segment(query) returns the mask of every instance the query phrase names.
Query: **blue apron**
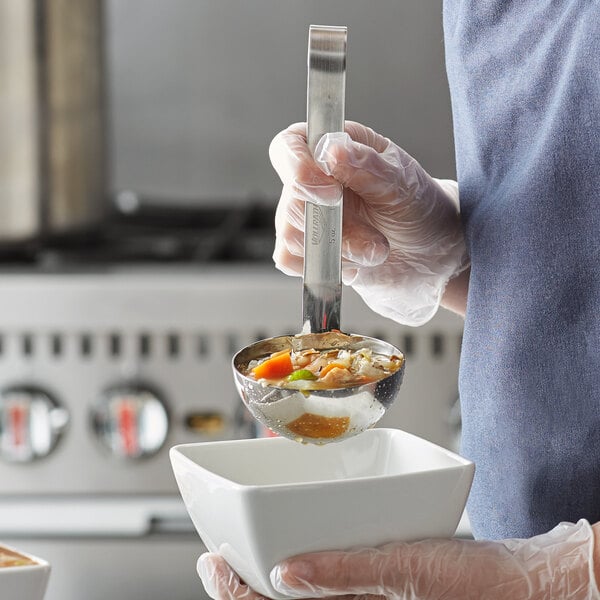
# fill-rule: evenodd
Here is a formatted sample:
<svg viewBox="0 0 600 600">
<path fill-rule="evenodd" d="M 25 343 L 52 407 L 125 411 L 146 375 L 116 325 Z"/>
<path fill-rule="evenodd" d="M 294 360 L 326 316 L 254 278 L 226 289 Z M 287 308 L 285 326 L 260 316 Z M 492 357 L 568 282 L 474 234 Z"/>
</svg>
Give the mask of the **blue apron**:
<svg viewBox="0 0 600 600">
<path fill-rule="evenodd" d="M 462 214 L 472 266 L 459 381 L 463 426 L 462 453 L 476 462 L 476 476 L 467 508 L 476 538 L 527 537 L 547 531 L 561 521 L 600 521 L 600 2 L 591 0 L 444 0 L 444 22 L 447 69 L 451 94 Z"/>
</svg>

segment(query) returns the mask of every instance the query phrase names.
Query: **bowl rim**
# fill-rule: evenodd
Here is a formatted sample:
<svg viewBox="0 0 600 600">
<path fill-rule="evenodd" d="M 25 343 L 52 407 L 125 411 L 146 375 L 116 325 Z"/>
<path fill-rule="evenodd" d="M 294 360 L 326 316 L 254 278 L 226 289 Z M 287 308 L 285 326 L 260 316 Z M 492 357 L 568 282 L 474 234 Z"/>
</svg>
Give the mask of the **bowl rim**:
<svg viewBox="0 0 600 600">
<path fill-rule="evenodd" d="M 380 435 L 400 435 L 416 439 L 420 442 L 436 449 L 455 461 L 457 464 L 450 466 L 427 469 L 406 473 L 361 476 L 342 479 L 327 479 L 316 481 L 288 482 L 265 484 L 243 484 L 223 476 L 199 464 L 181 452 L 183 448 L 206 446 L 230 445 L 260 442 L 265 443 L 298 443 L 283 437 L 263 438 L 252 438 L 237 440 L 221 440 L 205 442 L 194 442 L 178 444 L 170 448 L 169 454 L 172 463 L 176 460 L 181 460 L 207 473 L 210 479 L 226 483 L 230 488 L 251 492 L 288 489 L 309 489 L 313 487 L 332 486 L 341 487 L 354 485 L 358 482 L 370 482 L 383 480 L 391 481 L 411 475 L 417 476 L 439 472 L 450 472 L 456 470 L 474 471 L 475 467 L 474 462 L 458 454 L 414 434 L 396 428 L 373 428 L 362 433 L 362 435 L 372 432 L 385 432 Z"/>
<path fill-rule="evenodd" d="M 19 572 L 26 570 L 40 569 L 40 567 L 44 569 L 50 568 L 50 564 L 48 561 L 37 556 L 5 543 L 0 540 L 0 549 L 6 549 L 25 557 L 35 562 L 35 564 L 31 564 L 6 567 L 0 567 L 0 578 L 2 573 Z"/>
</svg>

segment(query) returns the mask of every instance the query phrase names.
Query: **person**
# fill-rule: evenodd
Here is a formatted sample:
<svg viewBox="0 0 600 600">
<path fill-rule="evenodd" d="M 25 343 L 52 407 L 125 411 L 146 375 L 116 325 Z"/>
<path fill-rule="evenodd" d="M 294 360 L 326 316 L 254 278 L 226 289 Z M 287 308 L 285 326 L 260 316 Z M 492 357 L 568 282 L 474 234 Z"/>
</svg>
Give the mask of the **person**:
<svg viewBox="0 0 600 600">
<path fill-rule="evenodd" d="M 306 147 L 304 126 L 297 123 L 275 137 L 269 153 L 284 186 L 277 210 L 275 264 L 288 275 L 302 273 L 302 217 L 304 201 L 328 202 L 337 186 L 344 185 L 343 281 L 355 289 L 372 309 L 401 323 L 415 326 L 427 321 L 441 304 L 465 316 L 459 383 L 463 423 L 461 452 L 476 463 L 476 473 L 467 508 L 475 540 L 425 540 L 408 544 L 397 542 L 378 548 L 318 553 L 292 558 L 275 567 L 270 577 L 276 589 L 292 597 L 364 597 L 424 599 L 584 599 L 600 598 L 600 337 L 600 134 L 600 81 L 599 77 L 600 22 L 597 3 L 580 0 L 454 0 L 444 2 L 443 16 L 447 71 L 452 103 L 458 184 L 434 179 L 398 145 L 360 124 L 347 123 L 346 132 L 325 135 L 311 157 Z M 218 555 L 207 554 L 199 559 L 199 572 L 210 595 L 217 599 L 256 600 L 256 596 Z"/>
</svg>

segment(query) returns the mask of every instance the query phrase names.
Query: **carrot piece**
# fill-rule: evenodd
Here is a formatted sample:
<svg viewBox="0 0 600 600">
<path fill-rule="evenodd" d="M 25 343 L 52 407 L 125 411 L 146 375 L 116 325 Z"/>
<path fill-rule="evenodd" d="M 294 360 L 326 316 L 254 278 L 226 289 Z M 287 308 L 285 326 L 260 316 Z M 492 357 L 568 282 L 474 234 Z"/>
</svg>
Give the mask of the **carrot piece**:
<svg viewBox="0 0 600 600">
<path fill-rule="evenodd" d="M 294 368 L 292 364 L 290 351 L 281 352 L 274 355 L 252 369 L 252 372 L 256 379 L 270 379 L 270 380 L 283 378 L 293 372 Z"/>
<path fill-rule="evenodd" d="M 337 368 L 347 370 L 349 369 L 344 365 L 340 363 L 332 362 L 324 366 L 319 373 L 319 378 L 323 378 L 328 373 L 334 369 Z"/>
</svg>

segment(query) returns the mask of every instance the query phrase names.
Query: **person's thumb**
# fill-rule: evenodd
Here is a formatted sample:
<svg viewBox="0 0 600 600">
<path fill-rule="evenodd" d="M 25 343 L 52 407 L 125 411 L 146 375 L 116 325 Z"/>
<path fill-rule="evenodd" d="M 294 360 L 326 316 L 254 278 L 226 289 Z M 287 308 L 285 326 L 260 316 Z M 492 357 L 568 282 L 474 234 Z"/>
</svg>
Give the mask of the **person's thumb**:
<svg viewBox="0 0 600 600">
<path fill-rule="evenodd" d="M 289 559 L 275 566 L 270 575 L 271 583 L 277 591 L 294 598 L 310 597 L 314 598 L 347 595 L 362 595 L 366 594 L 385 595 L 385 581 L 381 574 L 386 564 L 385 556 L 377 549 L 366 549 L 352 552 L 325 552 L 303 555 Z"/>
<path fill-rule="evenodd" d="M 319 141 L 314 152 L 314 159 L 324 173 L 334 178 L 344 186 L 351 189 L 366 200 L 380 202 L 390 197 L 390 192 L 393 190 L 397 174 L 393 166 L 386 162 L 385 156 L 369 146 L 352 140 L 346 132 L 326 133 Z"/>
</svg>

